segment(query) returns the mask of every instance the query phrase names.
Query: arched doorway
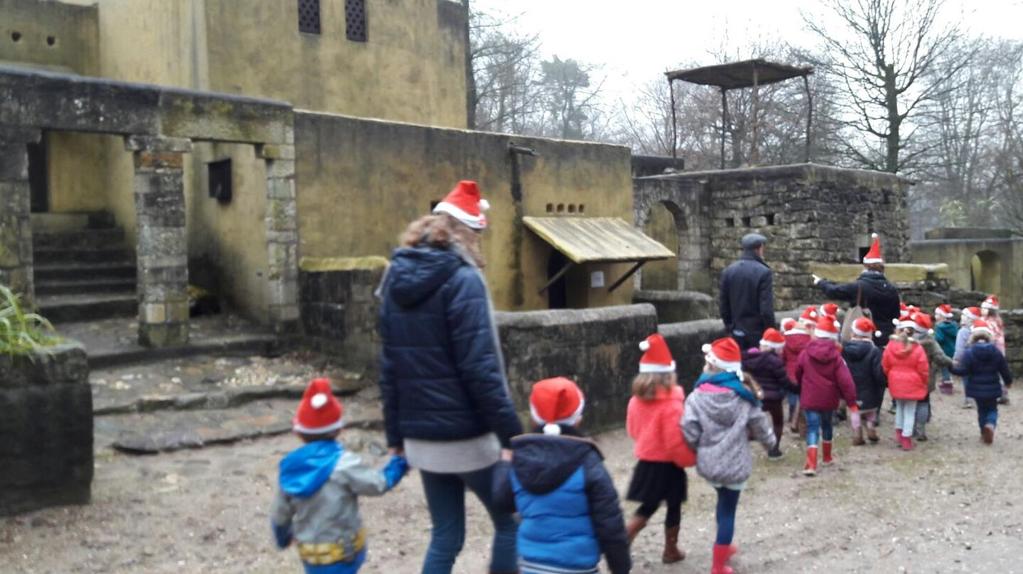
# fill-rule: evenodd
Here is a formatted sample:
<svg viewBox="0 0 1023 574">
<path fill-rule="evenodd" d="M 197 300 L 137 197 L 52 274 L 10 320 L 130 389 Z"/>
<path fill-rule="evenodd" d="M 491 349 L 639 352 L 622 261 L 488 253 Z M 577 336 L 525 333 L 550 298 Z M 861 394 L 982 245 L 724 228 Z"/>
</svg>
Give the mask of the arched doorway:
<svg viewBox="0 0 1023 574">
<path fill-rule="evenodd" d="M 652 261 L 646 264 L 641 273 L 640 285 L 643 290 L 669 290 L 674 291 L 679 289 L 679 256 L 681 256 L 678 221 L 678 208 L 672 204 L 661 202 L 653 206 L 643 228 L 644 233 L 665 246 L 677 255 L 676 258 L 658 261 Z"/>
<path fill-rule="evenodd" d="M 1001 293 L 1001 263 L 999 255 L 995 251 L 985 250 L 974 255 L 971 260 L 971 289 L 977 291 L 982 291 L 988 293 Z"/>
</svg>

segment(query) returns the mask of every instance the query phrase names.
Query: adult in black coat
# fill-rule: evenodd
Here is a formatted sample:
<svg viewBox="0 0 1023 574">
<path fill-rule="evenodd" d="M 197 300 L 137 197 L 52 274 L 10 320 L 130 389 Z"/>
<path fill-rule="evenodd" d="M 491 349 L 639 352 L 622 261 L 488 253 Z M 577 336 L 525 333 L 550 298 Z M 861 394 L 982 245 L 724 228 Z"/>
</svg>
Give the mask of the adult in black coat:
<svg viewBox="0 0 1023 574">
<path fill-rule="evenodd" d="M 776 327 L 774 311 L 773 282 L 773 273 L 763 258 L 767 238 L 758 234 L 748 234 L 742 238 L 741 244 L 743 252 L 739 260 L 727 267 L 721 275 L 719 294 L 719 311 L 726 330 L 739 344 L 743 350 L 757 347 L 763 333 L 767 328 Z"/>
<path fill-rule="evenodd" d="M 816 284 L 828 299 L 847 302 L 856 305 L 858 296 L 861 306 L 869 310 L 870 317 L 877 327 L 881 335 L 875 335 L 874 342 L 879 348 L 885 348 L 895 328 L 893 321 L 899 317 L 901 299 L 897 288 L 884 277 L 884 264 L 869 264 L 854 282 L 839 284 L 823 279 L 815 278 Z"/>
</svg>

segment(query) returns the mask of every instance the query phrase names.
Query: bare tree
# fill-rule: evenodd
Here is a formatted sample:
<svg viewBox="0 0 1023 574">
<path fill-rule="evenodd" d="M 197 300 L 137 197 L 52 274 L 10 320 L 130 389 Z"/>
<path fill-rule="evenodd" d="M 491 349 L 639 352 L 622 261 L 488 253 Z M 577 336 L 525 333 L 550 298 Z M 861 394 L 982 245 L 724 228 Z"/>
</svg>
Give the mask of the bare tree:
<svg viewBox="0 0 1023 574">
<path fill-rule="evenodd" d="M 944 0 L 824 0 L 825 4 L 844 26 L 843 34 L 827 27 L 826 21 L 813 14 L 804 13 L 805 24 L 821 41 L 825 56 L 816 64 L 835 76 L 844 88 L 844 93 L 837 101 L 846 126 L 859 133 L 861 138 L 849 138 L 844 150 L 854 162 L 866 167 L 893 173 L 911 171 L 926 149 L 914 146 L 913 120 L 925 104 L 952 88 L 946 80 L 969 63 L 970 51 L 960 51 L 956 60 L 946 58 L 961 40 L 962 34 L 957 24 L 944 25 L 939 22 Z"/>
<path fill-rule="evenodd" d="M 515 19 L 511 17 L 499 17 L 472 10 L 469 14 L 470 26 L 470 63 L 472 79 L 468 93 L 469 105 L 472 109 L 470 128 L 494 131 L 521 132 L 527 123 L 526 118 L 531 115 L 540 104 L 539 81 L 539 53 L 540 43 L 537 35 L 521 34 L 510 30 Z"/>
</svg>

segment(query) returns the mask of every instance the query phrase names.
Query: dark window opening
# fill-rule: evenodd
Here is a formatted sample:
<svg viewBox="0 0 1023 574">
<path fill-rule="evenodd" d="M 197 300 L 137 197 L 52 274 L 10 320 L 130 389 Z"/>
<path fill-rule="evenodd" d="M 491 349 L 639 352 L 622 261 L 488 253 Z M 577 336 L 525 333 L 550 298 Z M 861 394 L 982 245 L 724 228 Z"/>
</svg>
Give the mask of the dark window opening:
<svg viewBox="0 0 1023 574">
<path fill-rule="evenodd" d="M 742 225 L 747 228 L 751 226 L 751 217 L 749 216 L 745 216 L 743 217 L 742 218 Z"/>
<path fill-rule="evenodd" d="M 220 203 L 224 204 L 232 202 L 232 167 L 230 159 L 221 160 L 208 163 L 209 189 L 209 197 L 214 198 Z"/>
<path fill-rule="evenodd" d="M 735 219 L 730 217 L 725 219 L 725 223 L 726 227 L 735 227 Z"/>
<path fill-rule="evenodd" d="M 439 206 L 440 200 L 432 200 L 430 203 L 430 212 L 432 213 L 435 208 L 436 208 L 438 204 Z"/>
<path fill-rule="evenodd" d="M 366 10 L 365 7 L 365 0 L 345 0 L 346 35 L 348 40 L 359 42 L 366 42 L 368 38 Z"/>
<path fill-rule="evenodd" d="M 568 294 L 566 276 L 563 274 L 558 280 L 548 287 L 547 291 L 549 308 L 552 309 L 565 309 L 568 305 Z M 548 281 L 561 271 L 569 262 L 565 256 L 555 249 L 551 249 L 551 254 L 548 262 L 547 273 L 547 279 Z"/>
<path fill-rule="evenodd" d="M 18 31 L 13 31 L 11 34 L 11 38 L 14 43 L 19 42 L 22 36 L 22 34 Z"/>
<path fill-rule="evenodd" d="M 859 248 L 858 249 L 858 255 L 857 262 L 862 262 L 863 258 L 866 256 L 869 250 L 869 247 L 861 247 Z"/>
<path fill-rule="evenodd" d="M 565 205 L 563 204 L 558 204 L 556 208 L 557 213 L 563 213 L 565 210 Z"/>
<path fill-rule="evenodd" d="M 768 214 L 766 217 L 766 224 L 769 226 L 774 226 L 775 224 L 775 214 Z"/>
<path fill-rule="evenodd" d="M 548 213 L 552 213 L 554 210 L 554 206 L 552 203 L 548 203 L 547 205 L 546 203 L 546 212 Z"/>
<path fill-rule="evenodd" d="M 27 144 L 29 186 L 30 192 L 31 211 L 35 213 L 41 213 L 49 211 L 48 175 L 48 160 L 47 147 L 44 138 L 40 143 Z"/>
<path fill-rule="evenodd" d="M 576 208 L 575 204 L 569 204 L 568 207 L 568 213 L 574 213 L 576 212 Z"/>
<path fill-rule="evenodd" d="M 320 9 L 320 4 L 319 0 L 298 0 L 298 17 L 299 31 L 303 33 L 314 34 L 321 34 Z"/>
<path fill-rule="evenodd" d="M 583 204 L 579 204 L 578 209 L 578 213 L 582 214 L 583 213 L 585 212 L 585 205 Z"/>
<path fill-rule="evenodd" d="M 51 35 L 46 37 L 46 41 L 47 45 L 53 47 L 56 43 L 56 37 Z"/>
</svg>

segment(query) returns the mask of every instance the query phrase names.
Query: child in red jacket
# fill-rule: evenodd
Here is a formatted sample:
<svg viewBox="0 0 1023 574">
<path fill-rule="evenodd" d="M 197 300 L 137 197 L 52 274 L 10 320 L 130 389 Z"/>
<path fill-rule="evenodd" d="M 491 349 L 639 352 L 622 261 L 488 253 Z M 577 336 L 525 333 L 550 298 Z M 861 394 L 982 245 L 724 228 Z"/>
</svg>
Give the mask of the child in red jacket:
<svg viewBox="0 0 1023 574">
<path fill-rule="evenodd" d="M 662 562 L 666 564 L 679 562 L 685 558 L 685 552 L 678 548 L 682 504 L 687 500 L 687 478 L 684 468 L 693 466 L 696 461 L 695 455 L 684 440 L 681 426 L 685 397 L 683 390 L 677 383 L 676 366 L 666 343 L 661 335 L 655 334 L 648 337 L 639 347 L 646 352 L 641 359 L 639 373 L 633 384 L 633 396 L 630 400 L 627 413 L 627 431 L 635 442 L 634 453 L 638 460 L 628 490 L 627 499 L 642 503 L 627 525 L 629 544 L 645 526 L 663 501 L 666 505 L 665 536 Z"/>
<path fill-rule="evenodd" d="M 814 329 L 819 315 L 815 307 L 811 306 L 806 308 L 795 325 L 786 326 L 783 321 L 783 333 L 785 337 L 785 346 L 782 354 L 789 380 L 795 382 L 795 369 L 799 356 L 811 340 L 810 334 Z M 799 433 L 800 417 L 798 401 L 799 392 L 789 394 L 788 398 L 789 406 L 789 413 L 788 422 L 793 433 Z"/>
<path fill-rule="evenodd" d="M 833 436 L 832 417 L 839 404 L 840 398 L 845 400 L 849 408 L 853 428 L 858 430 L 860 426 L 856 388 L 850 372 L 841 354 L 840 338 L 840 325 L 833 317 L 826 316 L 819 318 L 814 331 L 814 338 L 799 357 L 796 368 L 796 384 L 800 389 L 800 402 L 807 419 L 807 455 L 803 475 L 816 476 L 817 469 L 818 433 L 822 437 L 823 465 L 833 464 L 832 440 Z"/>
<path fill-rule="evenodd" d="M 882 356 L 882 364 L 888 383 L 889 390 L 896 407 L 895 421 L 896 439 L 904 451 L 908 451 L 914 448 L 912 437 L 914 431 L 917 402 L 924 399 L 928 393 L 929 365 L 925 350 L 913 337 L 915 322 L 911 317 L 903 317 L 898 320 L 896 332 L 892 336 Z"/>
</svg>

